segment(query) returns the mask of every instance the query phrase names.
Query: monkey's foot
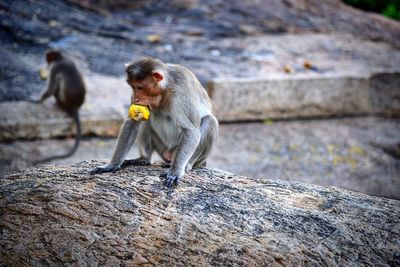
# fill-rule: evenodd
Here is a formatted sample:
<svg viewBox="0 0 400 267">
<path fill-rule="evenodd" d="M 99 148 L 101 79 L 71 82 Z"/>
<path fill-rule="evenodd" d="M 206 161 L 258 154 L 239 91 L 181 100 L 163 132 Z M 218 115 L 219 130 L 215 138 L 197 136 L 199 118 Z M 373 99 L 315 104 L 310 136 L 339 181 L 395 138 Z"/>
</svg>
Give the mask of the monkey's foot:
<svg viewBox="0 0 400 267">
<path fill-rule="evenodd" d="M 149 160 L 148 160 L 144 158 L 136 158 L 138 159 L 134 159 L 124 160 L 124 161 L 121 166 L 121 167 L 130 166 L 128 165 L 145 166 L 150 165 L 150 164 Z"/>
<path fill-rule="evenodd" d="M 111 164 L 106 164 L 108 165 L 92 168 L 94 169 L 89 170 L 89 172 L 91 175 L 95 174 L 99 174 L 109 172 L 115 172 L 121 169 L 121 167 Z"/>
<path fill-rule="evenodd" d="M 159 176 L 162 178 L 165 178 L 164 183 L 165 186 L 167 187 L 171 187 L 173 185 L 177 186 L 179 182 L 179 177 L 175 175 L 171 174 L 168 172 L 167 172 Z"/>
</svg>

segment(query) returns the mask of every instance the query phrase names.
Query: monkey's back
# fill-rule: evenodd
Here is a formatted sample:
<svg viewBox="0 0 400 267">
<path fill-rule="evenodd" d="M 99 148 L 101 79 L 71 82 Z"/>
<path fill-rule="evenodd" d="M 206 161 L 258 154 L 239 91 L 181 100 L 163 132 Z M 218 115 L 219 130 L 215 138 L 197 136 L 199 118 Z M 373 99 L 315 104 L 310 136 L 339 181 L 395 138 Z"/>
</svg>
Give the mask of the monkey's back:
<svg viewBox="0 0 400 267">
<path fill-rule="evenodd" d="M 55 96 L 57 100 L 59 105 L 64 109 L 68 111 L 73 111 L 78 109 L 83 104 L 85 99 L 86 89 L 83 78 L 79 71 L 75 65 L 70 59 L 65 59 L 61 61 L 56 63 L 53 67 L 56 73 L 55 78 L 59 80 L 59 87 Z"/>
<path fill-rule="evenodd" d="M 185 67 L 177 64 L 167 64 L 168 68 L 169 79 L 171 79 L 168 83 L 174 90 L 174 98 L 171 104 L 172 113 L 185 113 L 184 117 L 190 120 L 194 125 L 199 126 L 202 117 L 212 114 L 212 107 L 210 99 L 205 89 L 192 71 Z"/>
</svg>

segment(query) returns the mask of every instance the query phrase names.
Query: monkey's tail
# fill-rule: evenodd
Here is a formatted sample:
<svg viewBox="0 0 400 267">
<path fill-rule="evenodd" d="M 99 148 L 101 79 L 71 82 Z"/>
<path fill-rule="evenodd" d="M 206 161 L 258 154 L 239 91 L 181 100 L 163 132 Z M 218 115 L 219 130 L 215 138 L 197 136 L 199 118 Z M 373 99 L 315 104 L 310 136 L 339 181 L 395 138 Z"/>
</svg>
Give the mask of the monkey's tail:
<svg viewBox="0 0 400 267">
<path fill-rule="evenodd" d="M 41 164 L 49 162 L 53 160 L 66 158 L 72 156 L 76 151 L 79 145 L 81 137 L 81 125 L 78 111 L 71 113 L 71 117 L 72 117 L 75 123 L 76 127 L 76 135 L 75 142 L 73 147 L 68 153 L 61 155 L 57 155 L 46 158 L 36 161 L 33 162 L 34 165 Z"/>
</svg>

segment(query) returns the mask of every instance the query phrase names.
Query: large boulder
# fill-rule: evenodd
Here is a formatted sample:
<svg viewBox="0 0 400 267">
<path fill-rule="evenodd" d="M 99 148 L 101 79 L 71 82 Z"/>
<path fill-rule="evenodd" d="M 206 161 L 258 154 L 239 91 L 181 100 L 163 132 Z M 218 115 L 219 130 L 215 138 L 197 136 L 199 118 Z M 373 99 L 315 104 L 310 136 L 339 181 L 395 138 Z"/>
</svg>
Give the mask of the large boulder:
<svg viewBox="0 0 400 267">
<path fill-rule="evenodd" d="M 259 180 L 238 176 L 218 170 L 202 168 L 191 172 L 184 177 L 178 187 L 171 189 L 164 188 L 159 176 L 165 170 L 158 166 L 142 167 L 128 167 L 115 173 L 88 176 L 88 169 L 103 162 L 92 161 L 70 166 L 42 166 L 15 173 L 1 178 L 0 183 L 1 246 L 0 256 L 4 265 L 54 266 L 67 265 L 91 266 L 178 265 L 273 266 L 284 265 L 317 266 L 354 265 L 375 266 L 400 265 L 400 201 L 374 197 L 334 188 L 264 179 Z"/>
</svg>

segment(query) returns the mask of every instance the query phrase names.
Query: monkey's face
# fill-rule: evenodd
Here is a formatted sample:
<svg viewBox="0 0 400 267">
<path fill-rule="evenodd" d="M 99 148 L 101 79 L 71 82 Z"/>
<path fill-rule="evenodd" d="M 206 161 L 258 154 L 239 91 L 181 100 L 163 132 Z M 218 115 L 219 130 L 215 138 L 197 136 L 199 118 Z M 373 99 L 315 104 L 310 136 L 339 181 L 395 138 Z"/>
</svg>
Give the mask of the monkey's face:
<svg viewBox="0 0 400 267">
<path fill-rule="evenodd" d="M 133 91 L 134 98 L 133 100 L 133 104 L 145 106 L 151 109 L 159 107 L 162 97 L 163 90 L 159 86 L 157 81 L 151 76 L 149 76 L 142 80 L 130 80 L 128 77 L 127 83 L 132 87 Z"/>
</svg>

